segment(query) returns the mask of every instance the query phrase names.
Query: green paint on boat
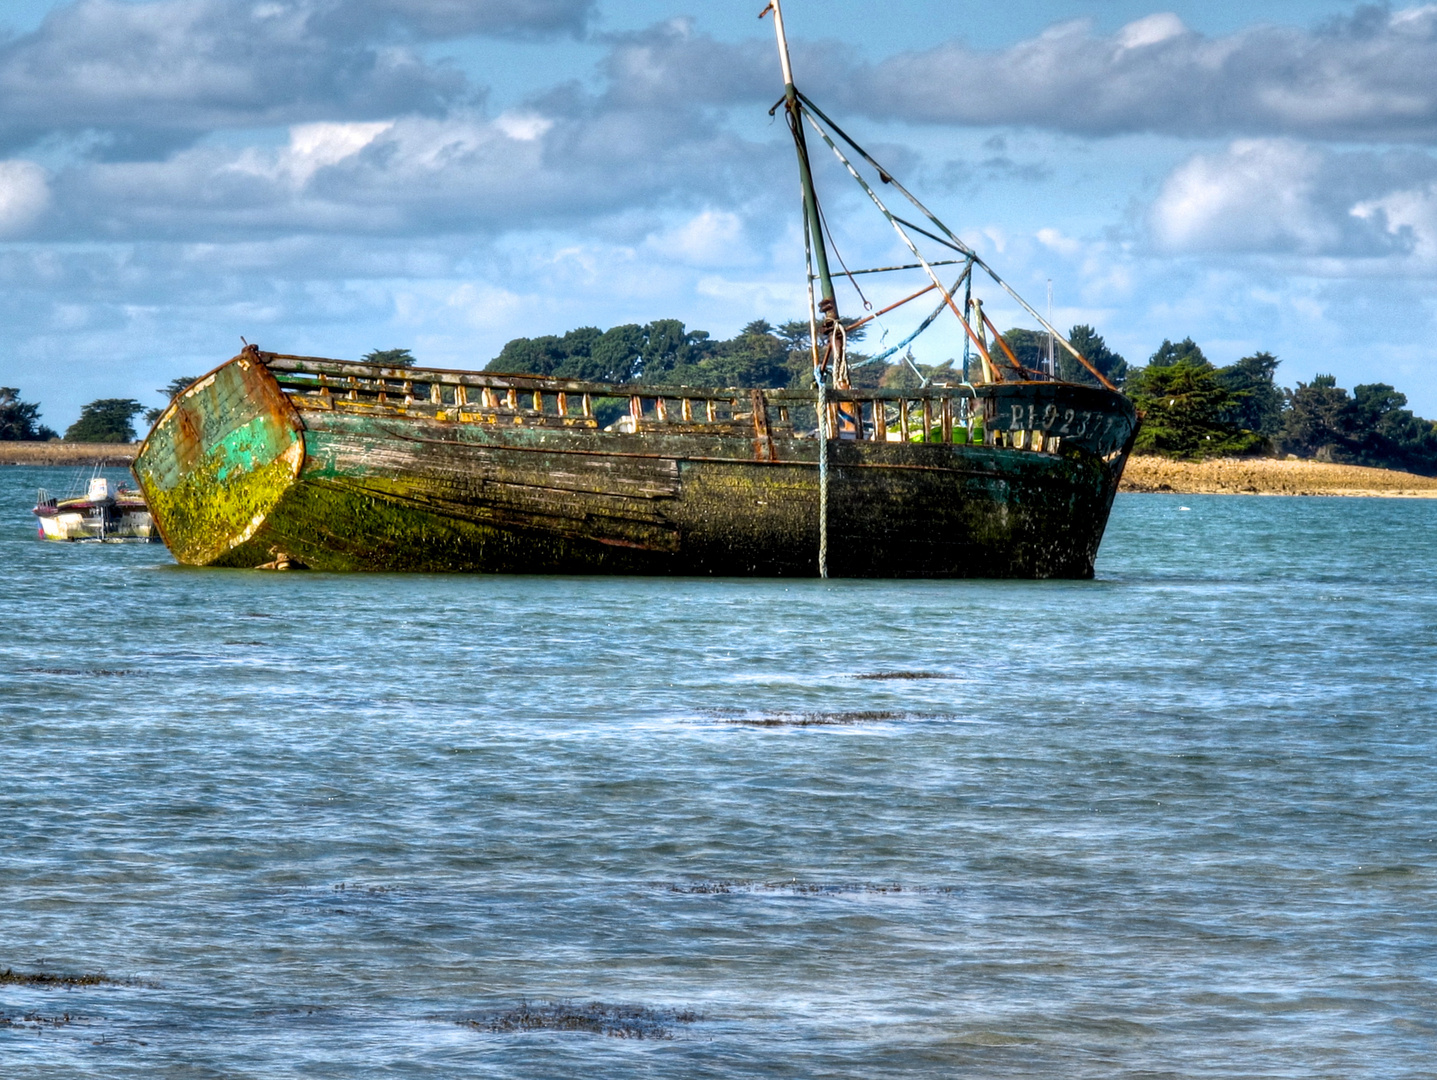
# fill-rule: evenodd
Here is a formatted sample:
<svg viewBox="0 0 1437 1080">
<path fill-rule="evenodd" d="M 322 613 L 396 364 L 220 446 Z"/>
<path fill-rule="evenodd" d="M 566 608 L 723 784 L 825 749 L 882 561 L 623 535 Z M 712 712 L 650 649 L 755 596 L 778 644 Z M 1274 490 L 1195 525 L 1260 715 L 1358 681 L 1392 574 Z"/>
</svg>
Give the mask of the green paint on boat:
<svg viewBox="0 0 1437 1080">
<path fill-rule="evenodd" d="M 140 449 L 133 468 L 152 506 L 151 514 L 171 551 L 180 562 L 193 565 L 225 564 L 234 549 L 243 545 L 260 530 L 267 516 L 294 484 L 304 457 L 303 432 L 298 415 L 263 367 L 242 356 L 193 384 L 162 415 Z"/>
</svg>

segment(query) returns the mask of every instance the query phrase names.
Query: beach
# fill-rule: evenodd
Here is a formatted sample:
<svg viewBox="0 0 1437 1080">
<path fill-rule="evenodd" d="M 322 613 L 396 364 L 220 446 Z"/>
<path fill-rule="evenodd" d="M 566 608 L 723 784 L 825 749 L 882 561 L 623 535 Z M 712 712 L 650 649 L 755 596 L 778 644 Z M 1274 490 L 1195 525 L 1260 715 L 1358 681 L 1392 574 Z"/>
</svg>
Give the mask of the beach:
<svg viewBox="0 0 1437 1080">
<path fill-rule="evenodd" d="M 46 466 L 89 465 L 121 466 L 128 467 L 134 459 L 140 444 L 65 442 L 57 440 L 53 441 L 0 441 L 0 465 Z"/>
<path fill-rule="evenodd" d="M 1282 460 L 1266 458 L 1231 458 L 1192 462 L 1177 461 L 1154 456 L 1133 456 L 1126 466 L 1120 489 L 1125 492 L 1166 492 L 1186 494 L 1231 494 L 1310 495 L 1437 498 L 1437 479 L 1393 470 L 1301 460 Z"/>
</svg>

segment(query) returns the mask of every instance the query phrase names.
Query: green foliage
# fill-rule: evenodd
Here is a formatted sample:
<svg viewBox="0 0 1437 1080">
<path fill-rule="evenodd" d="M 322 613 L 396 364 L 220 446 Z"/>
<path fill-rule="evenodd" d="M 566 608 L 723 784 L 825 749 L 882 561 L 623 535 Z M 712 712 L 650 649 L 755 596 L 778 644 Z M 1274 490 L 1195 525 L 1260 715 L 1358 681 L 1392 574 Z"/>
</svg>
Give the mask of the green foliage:
<svg viewBox="0 0 1437 1080">
<path fill-rule="evenodd" d="M 144 423 L 151 427 L 163 413 L 169 402 L 171 401 L 196 381 L 196 377 L 178 377 L 171 380 L 167 386 L 155 392 L 166 397 L 167 405 L 148 409 L 144 412 Z"/>
<path fill-rule="evenodd" d="M 1214 368 L 1198 353 L 1169 364 L 1152 364 L 1136 373 L 1129 381 L 1129 392 L 1143 419 L 1135 445 L 1137 451 L 1184 459 L 1240 455 L 1260 451 L 1267 444 L 1261 435 L 1236 428 L 1225 420 L 1239 396 L 1225 387 Z"/>
<path fill-rule="evenodd" d="M 71 442 L 108 443 L 132 443 L 136 436 L 133 424 L 134 417 L 143 411 L 143 405 L 132 399 L 99 399 L 84 406 L 80 418 L 66 430 L 64 439 Z"/>
<path fill-rule="evenodd" d="M 689 352 L 685 360 L 666 371 L 657 381 L 675 385 L 757 387 L 781 388 L 787 386 L 795 373 L 789 367 L 789 351 L 784 341 L 775 335 L 767 322 L 760 320 L 750 324 L 732 339 L 724 341 L 703 340 Z"/>
<path fill-rule="evenodd" d="M 1101 336 L 1090 325 L 1080 324 L 1072 327 L 1068 335 L 1068 341 L 1118 388 L 1123 386 L 1129 370 L 1126 360 L 1109 349 Z M 1002 335 L 1018 362 L 1031 371 L 1047 372 L 1049 337 L 1046 331 L 1012 328 Z M 1058 342 L 1053 341 L 1053 355 L 1059 380 L 1090 385 L 1101 385 L 1098 379 Z M 996 345 L 989 351 L 1005 377 L 1025 377 L 1014 372 L 1000 346 Z"/>
<path fill-rule="evenodd" d="M 594 327 L 582 327 L 568 332 L 561 337 L 551 335 L 534 338 L 520 338 L 510 341 L 486 369 L 493 372 L 527 373 L 589 381 L 622 383 L 643 376 L 647 371 L 652 379 L 686 362 L 694 346 L 708 336 L 703 333 L 689 334 L 678 320 L 657 320 L 647 325 L 627 324 L 602 331 Z"/>
<path fill-rule="evenodd" d="M 35 403 L 25 403 L 20 400 L 18 388 L 0 387 L 0 441 L 46 441 L 58 437 L 52 429 L 38 423 L 40 406 Z"/>
<path fill-rule="evenodd" d="M 362 362 L 379 366 L 395 368 L 405 368 L 415 366 L 416 360 L 408 348 L 396 348 L 385 350 L 373 350 L 361 358 Z"/>
<path fill-rule="evenodd" d="M 1408 399 L 1388 384 L 1365 384 L 1354 387 L 1352 396 L 1336 385 L 1336 377 L 1319 375 L 1309 384 L 1298 383 L 1297 389 L 1286 392 L 1288 406 L 1277 442 L 1279 451 L 1320 460 L 1398 469 L 1437 476 L 1437 423 L 1417 417 L 1404 407 Z"/>
<path fill-rule="evenodd" d="M 1284 393 L 1275 383 L 1275 372 L 1280 361 L 1269 352 L 1259 352 L 1217 370 L 1216 374 L 1220 383 L 1235 396 L 1224 412 L 1222 420 L 1233 427 L 1253 431 L 1272 440 L 1279 434 L 1283 426 Z"/>
<path fill-rule="evenodd" d="M 757 319 L 732 339 L 716 341 L 705 331 L 689 331 L 679 320 L 656 320 L 646 325 L 629 324 L 602 331 L 592 326 L 573 330 L 560 337 L 519 338 L 508 343 L 486 370 L 498 372 L 529 373 L 589 381 L 621 383 L 636 380 L 669 385 L 771 387 L 787 386 L 793 374 L 789 364 L 791 352 L 807 351 L 805 323 L 801 350 L 794 350 L 792 336 L 780 336 L 768 322 Z"/>
<path fill-rule="evenodd" d="M 1160 347 L 1149 359 L 1149 367 L 1168 367 L 1184 361 L 1211 366 L 1209 362 L 1191 337 L 1187 337 L 1182 342 L 1175 344 L 1166 338 Z"/>
<path fill-rule="evenodd" d="M 1031 372 L 1047 372 L 1048 336 L 1046 332 L 1013 327 L 1002 335 L 1018 362 Z M 1003 369 L 1004 378 L 1030 378 L 1030 376 L 1013 371 L 1000 345 L 990 349 L 991 358 Z"/>
<path fill-rule="evenodd" d="M 1131 369 L 1124 357 L 1112 351 L 1091 325 L 1079 324 L 1072 327 L 1068 335 L 1069 342 L 1099 371 L 1120 389 L 1124 387 Z M 1058 369 L 1057 376 L 1060 380 L 1091 385 L 1100 385 L 1099 381 L 1060 344 L 1054 348 Z"/>
</svg>

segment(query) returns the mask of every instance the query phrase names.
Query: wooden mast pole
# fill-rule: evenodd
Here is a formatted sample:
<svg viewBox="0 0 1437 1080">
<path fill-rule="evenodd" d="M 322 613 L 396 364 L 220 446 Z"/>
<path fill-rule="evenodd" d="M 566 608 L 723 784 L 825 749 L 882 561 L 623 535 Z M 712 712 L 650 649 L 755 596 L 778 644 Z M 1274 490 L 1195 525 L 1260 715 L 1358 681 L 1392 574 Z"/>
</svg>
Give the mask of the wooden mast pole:
<svg viewBox="0 0 1437 1080">
<path fill-rule="evenodd" d="M 789 125 L 795 141 L 804 208 L 805 226 L 813 251 L 822 298 L 818 306 L 823 316 L 822 330 L 841 352 L 843 337 L 828 260 L 802 119 L 802 106 L 794 83 L 780 0 L 771 0 L 759 17 L 773 13 L 780 61 L 785 85 L 784 105 Z M 838 362 L 839 370 L 845 366 Z M 833 356 L 836 363 L 840 356 Z"/>
<path fill-rule="evenodd" d="M 803 200 L 806 247 L 816 264 L 822 297 L 817 307 L 823 316 L 821 326 L 827 340 L 820 355 L 817 337 L 819 326 L 813 310 L 813 264 L 808 267 L 808 293 L 810 300 L 811 337 L 817 398 L 816 414 L 818 439 L 819 539 L 817 566 L 820 578 L 827 579 L 829 470 L 828 451 L 831 418 L 825 390 L 831 364 L 837 382 L 846 387 L 845 334 L 838 313 L 804 131 L 802 106 L 794 83 L 780 0 L 770 0 L 758 18 L 773 12 L 778 50 L 785 87 L 783 102 L 787 121 L 795 142 Z"/>
</svg>

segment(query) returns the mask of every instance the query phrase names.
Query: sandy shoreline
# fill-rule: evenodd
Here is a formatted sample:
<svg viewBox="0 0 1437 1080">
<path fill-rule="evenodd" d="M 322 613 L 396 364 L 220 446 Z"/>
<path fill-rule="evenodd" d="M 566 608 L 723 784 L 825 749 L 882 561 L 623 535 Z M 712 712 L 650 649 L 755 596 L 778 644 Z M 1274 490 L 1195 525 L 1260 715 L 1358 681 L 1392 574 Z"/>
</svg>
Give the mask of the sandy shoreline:
<svg viewBox="0 0 1437 1080">
<path fill-rule="evenodd" d="M 1345 496 L 1437 498 L 1437 479 L 1396 471 L 1316 462 L 1253 458 L 1182 462 L 1151 456 L 1135 456 L 1127 463 L 1120 491 L 1129 492 L 1165 492 L 1188 494 L 1341 495 Z M 50 442 L 0 442 L 0 465 L 77 466 L 101 464 L 112 467 L 127 467 L 133 460 L 140 444 L 97 444 Z"/>
<path fill-rule="evenodd" d="M 1299 460 L 1279 460 L 1263 458 L 1217 459 L 1200 462 L 1180 462 L 1154 456 L 1134 456 L 1126 466 L 1120 490 L 1127 492 L 1168 492 L 1186 494 L 1251 494 L 1437 498 L 1437 479 L 1391 470 Z"/>
<path fill-rule="evenodd" d="M 0 465 L 58 466 L 81 465 L 129 466 L 136 456 L 140 444 L 120 444 L 0 441 Z"/>
</svg>

